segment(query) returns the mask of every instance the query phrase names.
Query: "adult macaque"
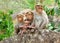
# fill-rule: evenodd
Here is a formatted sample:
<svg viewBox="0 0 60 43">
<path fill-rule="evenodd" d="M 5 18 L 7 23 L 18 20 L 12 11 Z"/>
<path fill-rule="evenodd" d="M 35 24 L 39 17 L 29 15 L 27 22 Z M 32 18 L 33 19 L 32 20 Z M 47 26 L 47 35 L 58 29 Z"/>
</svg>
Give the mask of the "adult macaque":
<svg viewBox="0 0 60 43">
<path fill-rule="evenodd" d="M 33 21 L 34 17 L 33 12 L 30 11 L 26 13 L 26 17 L 30 20 L 31 20 L 31 23 Z"/>
<path fill-rule="evenodd" d="M 33 22 L 34 16 L 33 12 L 29 9 L 24 11 L 26 11 L 24 14 L 24 19 L 28 19 L 31 20 L 31 24 L 34 25 Z"/>
<path fill-rule="evenodd" d="M 41 29 L 45 28 L 48 23 L 49 22 L 48 17 L 44 10 L 43 11 L 43 6 L 41 5 L 36 5 L 35 7 L 35 11 L 33 11 L 34 15 L 34 19 L 35 25 L 36 27 Z"/>
<path fill-rule="evenodd" d="M 19 31 L 19 26 L 23 25 L 23 18 L 24 16 L 20 14 L 18 15 L 17 16 L 17 24 L 15 26 L 15 34 L 18 34 L 20 30 Z"/>
</svg>

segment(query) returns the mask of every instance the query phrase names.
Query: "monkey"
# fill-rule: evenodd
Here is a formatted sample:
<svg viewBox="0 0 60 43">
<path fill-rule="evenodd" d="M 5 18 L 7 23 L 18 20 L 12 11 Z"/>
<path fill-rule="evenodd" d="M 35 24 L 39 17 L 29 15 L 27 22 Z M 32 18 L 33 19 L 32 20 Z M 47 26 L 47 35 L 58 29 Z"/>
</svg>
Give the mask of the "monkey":
<svg viewBox="0 0 60 43">
<path fill-rule="evenodd" d="M 26 13 L 27 18 L 31 20 L 33 20 L 33 13 L 30 11 Z"/>
<path fill-rule="evenodd" d="M 31 24 L 33 27 L 34 25 L 35 27 L 34 22 L 33 18 L 34 20 L 34 15 L 32 11 L 28 11 L 28 13 L 27 11 L 25 15 L 27 19 L 28 18 L 30 21 L 31 19 Z"/>
<path fill-rule="evenodd" d="M 29 19 L 25 19 L 22 26 L 20 26 L 21 31 L 17 34 L 21 34 L 21 35 L 25 33 L 29 30 L 36 28 L 32 26 L 31 25 L 31 20 Z"/>
<path fill-rule="evenodd" d="M 19 26 L 23 25 L 23 17 L 25 17 L 21 14 L 18 14 L 17 17 L 17 24 L 15 26 L 15 34 L 17 35 L 19 32 L 20 31 Z"/>
<path fill-rule="evenodd" d="M 33 20 L 33 16 L 34 16 L 32 12 L 33 11 L 27 11 L 27 12 L 21 15 L 22 14 L 17 15 L 17 20 L 18 22 L 16 26 L 15 25 L 16 29 L 15 27 L 15 32 L 17 35 L 20 31 L 20 27 L 24 26 L 25 22 L 23 22 L 27 19 L 28 19 L 27 22 L 27 23 L 30 22 L 30 24 L 32 24 Z M 34 26 L 34 25 L 30 25 L 32 26 L 27 26 L 29 27 Z M 31 21 L 29 21 L 29 20 L 30 20 Z"/>
<path fill-rule="evenodd" d="M 30 10 L 26 12 L 24 12 L 21 14 L 17 15 L 17 21 L 18 21 L 16 26 L 15 27 L 15 32 L 17 35 L 20 31 L 20 30 L 22 26 L 23 28 L 25 23 L 24 20 L 28 19 L 27 22 L 27 23 L 30 22 L 30 26 L 25 27 L 27 28 L 27 27 L 31 28 L 35 28 L 35 26 L 33 20 L 34 22 L 33 18 L 34 20 L 34 15 L 32 11 Z"/>
<path fill-rule="evenodd" d="M 33 10 L 34 15 L 34 19 L 35 25 L 37 28 L 44 29 L 49 22 L 48 17 L 45 11 L 43 10 L 43 6 L 39 4 L 40 5 L 36 5 L 35 8 L 34 12 Z"/>
</svg>

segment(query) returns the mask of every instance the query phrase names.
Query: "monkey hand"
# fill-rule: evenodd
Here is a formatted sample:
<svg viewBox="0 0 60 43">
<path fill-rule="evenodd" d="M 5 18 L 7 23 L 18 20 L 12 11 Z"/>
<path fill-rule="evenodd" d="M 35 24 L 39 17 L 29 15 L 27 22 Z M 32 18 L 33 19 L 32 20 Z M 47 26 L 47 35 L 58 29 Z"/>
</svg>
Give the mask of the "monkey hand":
<svg viewBox="0 0 60 43">
<path fill-rule="evenodd" d="M 20 30 L 21 29 L 25 26 L 19 26 Z"/>
<path fill-rule="evenodd" d="M 27 26 L 23 26 L 23 29 L 27 29 Z"/>
<path fill-rule="evenodd" d="M 36 27 L 30 26 L 27 27 L 30 29 L 34 29 Z"/>
</svg>

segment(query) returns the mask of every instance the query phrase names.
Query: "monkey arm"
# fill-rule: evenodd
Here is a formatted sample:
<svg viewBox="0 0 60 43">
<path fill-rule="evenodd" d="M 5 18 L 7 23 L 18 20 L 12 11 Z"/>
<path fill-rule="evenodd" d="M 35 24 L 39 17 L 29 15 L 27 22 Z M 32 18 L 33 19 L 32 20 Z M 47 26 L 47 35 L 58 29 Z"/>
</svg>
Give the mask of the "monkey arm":
<svg viewBox="0 0 60 43">
<path fill-rule="evenodd" d="M 45 28 L 46 24 L 46 21 L 44 20 L 41 24 L 40 28 L 42 29 Z"/>
<path fill-rule="evenodd" d="M 17 24 L 15 27 L 15 32 L 14 30 L 15 34 L 16 36 L 19 32 L 19 28 Z"/>
<path fill-rule="evenodd" d="M 48 16 L 44 10 L 43 11 L 43 15 L 42 13 L 43 17 L 47 20 L 45 20 L 48 24 L 49 22 Z"/>
<path fill-rule="evenodd" d="M 41 28 L 47 27 L 46 26 L 49 22 L 49 20 L 47 14 L 43 11 L 42 17 L 43 15 L 43 20 L 44 20 L 41 26 Z"/>
</svg>

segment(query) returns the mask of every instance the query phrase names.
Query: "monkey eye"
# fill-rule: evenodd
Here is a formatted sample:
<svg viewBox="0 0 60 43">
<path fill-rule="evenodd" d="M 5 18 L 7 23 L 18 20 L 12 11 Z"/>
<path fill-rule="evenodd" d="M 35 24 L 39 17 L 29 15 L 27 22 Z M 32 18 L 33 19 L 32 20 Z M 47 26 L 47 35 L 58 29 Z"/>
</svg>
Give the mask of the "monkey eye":
<svg viewBox="0 0 60 43">
<path fill-rule="evenodd" d="M 30 21 L 30 19 L 26 19 L 23 21 Z"/>
<path fill-rule="evenodd" d="M 43 8 L 39 8 L 37 9 L 41 9 Z"/>
</svg>

